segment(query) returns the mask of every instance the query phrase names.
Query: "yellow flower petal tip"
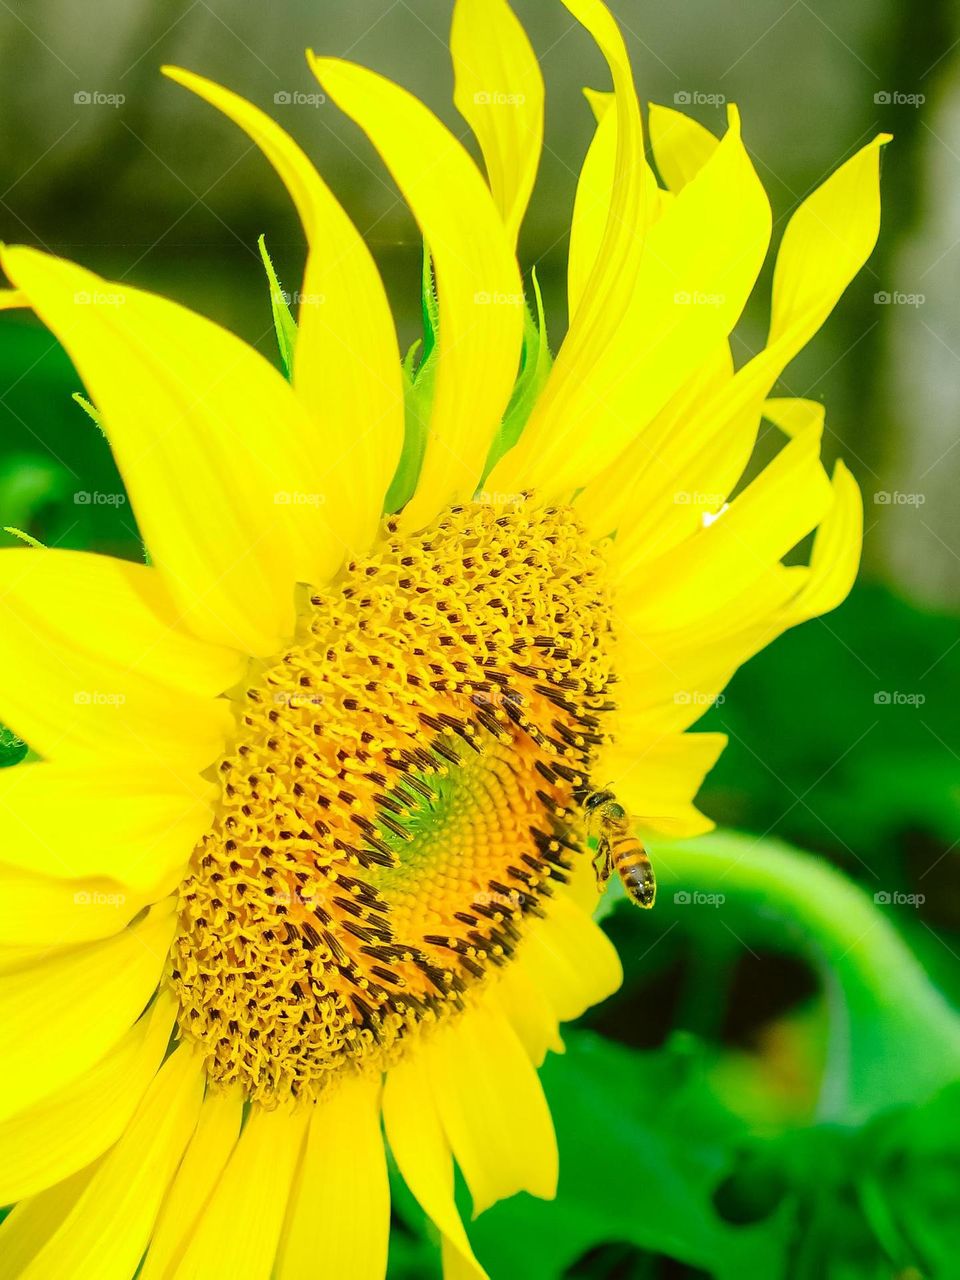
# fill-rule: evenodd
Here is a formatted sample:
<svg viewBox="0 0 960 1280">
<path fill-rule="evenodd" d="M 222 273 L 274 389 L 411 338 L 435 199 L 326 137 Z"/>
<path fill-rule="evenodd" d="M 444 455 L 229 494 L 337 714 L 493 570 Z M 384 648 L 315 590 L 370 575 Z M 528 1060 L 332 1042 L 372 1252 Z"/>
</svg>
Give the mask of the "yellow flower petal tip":
<svg viewBox="0 0 960 1280">
<path fill-rule="evenodd" d="M 729 342 L 768 254 L 772 212 L 731 104 L 723 138 L 670 108 L 650 107 L 651 165 L 623 36 L 601 0 L 564 0 L 606 59 L 613 91 L 585 91 L 598 123 L 578 184 L 570 237 L 568 333 L 552 358 L 540 295 L 526 298 L 515 251 L 542 146 L 542 78 L 528 40 L 506 0 L 457 0 L 451 39 L 458 107 L 477 137 L 484 170 L 424 103 L 378 74 L 340 59 L 306 55 L 325 92 L 367 134 L 409 205 L 426 242 L 423 347 L 401 363 L 387 297 L 368 247 L 301 147 L 266 114 L 231 91 L 175 66 L 163 74 L 201 96 L 258 145 L 297 205 L 308 249 L 298 310 L 284 319 L 284 373 L 225 329 L 168 300 L 27 247 L 3 247 L 0 260 L 12 284 L 0 307 L 27 301 L 67 350 L 114 451 L 150 565 L 60 550 L 4 549 L 0 565 L 0 716 L 42 759 L 0 772 L 7 855 L 0 918 L 0 1045 L 10 1068 L 0 1104 L 0 1184 L 25 1199 L 0 1225 L 0 1252 L 21 1274 L 133 1276 L 247 1274 L 289 1280 L 312 1272 L 319 1237 L 328 1273 L 384 1280 L 391 1198 L 381 1121 L 399 1170 L 441 1236 L 448 1273 L 482 1278 L 453 1194 L 459 1168 L 477 1211 L 520 1190 L 550 1198 L 557 1188 L 557 1142 L 537 1070 L 548 1051 L 562 1051 L 560 1026 L 617 989 L 623 974 L 614 946 L 592 918 L 599 885 L 618 875 L 635 904 L 655 909 L 655 878 L 642 833 L 696 834 L 711 828 L 694 801 L 726 738 L 689 731 L 744 662 L 782 631 L 839 605 L 857 574 L 864 516 L 858 486 L 841 461 L 829 478 L 822 464 L 823 406 L 771 392 L 871 253 L 879 230 L 879 136 L 841 166 L 793 212 L 776 254 L 768 343 L 738 369 Z M 744 484 L 762 418 L 779 432 L 780 450 Z M 794 551 L 814 534 L 806 564 Z"/>
</svg>

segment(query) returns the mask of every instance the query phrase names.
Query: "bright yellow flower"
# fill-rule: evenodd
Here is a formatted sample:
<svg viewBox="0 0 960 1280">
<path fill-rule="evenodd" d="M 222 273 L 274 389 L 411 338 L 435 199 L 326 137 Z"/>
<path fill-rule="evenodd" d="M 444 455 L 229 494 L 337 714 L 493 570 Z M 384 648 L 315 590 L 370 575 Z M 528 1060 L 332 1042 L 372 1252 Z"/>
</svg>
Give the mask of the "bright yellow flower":
<svg viewBox="0 0 960 1280">
<path fill-rule="evenodd" d="M 367 132 L 406 198 L 431 250 L 437 340 L 416 371 L 401 361 L 383 286 L 362 239 L 300 149 L 264 114 L 227 91 L 180 70 L 168 73 L 229 115 L 266 153 L 295 200 L 310 244 L 289 381 L 230 333 L 179 306 L 26 247 L 3 252 L 12 305 L 26 301 L 68 350 L 104 422 L 151 558 L 148 567 L 70 551 L 14 549 L 0 555 L 0 715 L 42 759 L 2 773 L 0 1203 L 22 1201 L 0 1227 L 0 1278 L 130 1280 L 146 1250 L 142 1280 L 330 1276 L 380 1280 L 385 1270 L 390 1204 L 382 1127 L 401 1174 L 441 1233 L 449 1275 L 480 1275 L 452 1197 L 455 1160 L 478 1211 L 521 1188 L 549 1198 L 557 1179 L 557 1146 L 536 1069 L 566 1021 L 617 988 L 620 964 L 591 915 L 596 899 L 581 811 L 588 788 L 611 785 L 628 809 L 674 832 L 707 830 L 692 801 L 724 738 L 686 732 L 742 662 L 786 628 L 839 604 L 856 573 L 862 518 L 857 488 L 841 463 L 830 481 L 819 461 L 823 410 L 810 402 L 767 398 L 782 369 L 821 325 L 877 238 L 879 138 L 848 161 L 793 214 L 778 253 L 767 347 L 735 372 L 727 342 L 767 253 L 772 215 L 731 111 L 722 140 L 672 110 L 651 108 L 649 133 L 662 188 L 645 160 L 640 112 L 621 35 L 600 0 L 564 0 L 606 55 L 615 92 L 590 96 L 599 124 L 581 175 L 571 229 L 568 332 L 552 369 L 537 324 L 526 314 L 514 245 L 540 157 L 543 93 L 537 62 L 505 0 L 457 0 L 452 41 L 459 103 L 482 147 L 490 187 L 458 141 L 410 94 L 358 65 L 310 57 L 325 93 Z M 783 449 L 732 501 L 764 416 L 783 431 Z M 810 565 L 784 566 L 783 557 L 817 528 Z"/>
</svg>

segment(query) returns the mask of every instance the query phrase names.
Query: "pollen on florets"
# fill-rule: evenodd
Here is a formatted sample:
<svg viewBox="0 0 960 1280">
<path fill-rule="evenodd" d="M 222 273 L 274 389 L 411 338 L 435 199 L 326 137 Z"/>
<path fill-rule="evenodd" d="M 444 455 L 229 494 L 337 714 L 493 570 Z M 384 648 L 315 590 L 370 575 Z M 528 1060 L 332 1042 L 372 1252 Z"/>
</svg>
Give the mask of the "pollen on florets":
<svg viewBox="0 0 960 1280">
<path fill-rule="evenodd" d="M 349 564 L 334 585 L 305 593 L 295 639 L 287 649 L 257 669 L 239 698 L 236 738 L 214 771 L 222 791 L 214 826 L 199 844 L 180 894 L 180 924 L 171 959 L 171 977 L 181 1003 L 182 1032 L 205 1050 L 210 1078 L 241 1085 L 248 1097 L 268 1105 L 292 1096 L 316 1096 L 339 1071 L 387 1066 L 401 1054 L 412 1033 L 461 1008 L 491 969 L 508 962 L 522 940 L 525 917 L 541 915 L 578 854 L 582 835 L 576 801 L 604 735 L 603 717 L 611 708 L 611 613 L 602 551 L 588 543 L 570 509 L 472 504 L 452 509 L 419 536 L 403 537 L 389 521 L 374 552 Z"/>
</svg>

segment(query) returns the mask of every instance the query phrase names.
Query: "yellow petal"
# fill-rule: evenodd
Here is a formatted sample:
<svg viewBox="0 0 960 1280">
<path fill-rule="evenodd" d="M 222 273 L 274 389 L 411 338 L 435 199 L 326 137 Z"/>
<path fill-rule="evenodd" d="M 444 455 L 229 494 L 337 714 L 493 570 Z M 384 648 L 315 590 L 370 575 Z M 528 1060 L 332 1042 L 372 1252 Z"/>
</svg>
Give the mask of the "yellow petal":
<svg viewBox="0 0 960 1280">
<path fill-rule="evenodd" d="M 301 294 L 293 374 L 294 388 L 315 421 L 329 481 L 324 512 L 340 539 L 329 544 L 331 559 L 325 570 L 333 571 L 345 545 L 352 554 L 366 550 L 378 529 L 385 494 L 395 470 L 403 440 L 403 391 L 400 358 L 390 307 L 373 258 L 347 215 L 299 146 L 268 116 L 232 92 L 190 72 L 168 67 L 164 74 L 199 95 L 239 125 L 260 148 L 284 182 L 298 210 L 308 242 L 309 252 Z"/>
<path fill-rule="evenodd" d="M 268 1111 L 254 1105 L 239 1138 L 180 1258 L 170 1274 L 172 1280 L 234 1280 L 240 1275 L 246 1280 L 268 1280 L 273 1273 L 276 1251 L 309 1112 L 306 1107 Z M 314 1242 L 314 1270 L 321 1240 L 325 1259 L 326 1239 L 320 1234 Z"/>
<path fill-rule="evenodd" d="M 490 997 L 505 1015 L 520 1039 L 535 1066 L 541 1066 L 548 1049 L 561 1054 L 564 1048 L 559 1032 L 557 1015 L 546 992 L 539 987 L 522 965 L 512 964 L 505 969 Z"/>
<path fill-rule="evenodd" d="M 163 887 L 156 894 L 131 892 L 118 882 L 101 878 L 78 880 L 59 879 L 0 870 L 0 948 L 32 946 L 68 947 L 104 938 L 119 932 L 144 908 L 176 888 L 176 881 Z"/>
<path fill-rule="evenodd" d="M 171 996 L 162 992 L 152 1007 L 104 1058 L 65 1088 L 0 1124 L 0 1203 L 11 1203 L 48 1188 L 89 1165 L 120 1137 L 162 1061 L 174 1023 L 177 1008 Z"/>
<path fill-rule="evenodd" d="M 105 636 L 101 650 L 74 641 L 68 617 L 55 597 L 48 599 L 30 589 L 28 573 L 17 581 L 9 580 L 6 593 L 0 591 L 0 719 L 50 762 L 70 764 L 139 762 L 142 770 L 159 769 L 186 778 L 215 761 L 234 725 L 226 703 L 175 688 L 129 666 L 122 640 L 111 646 Z M 49 552 L 9 550 L 0 552 L 0 579 L 10 572 L 8 557 L 41 558 Z"/>
<path fill-rule="evenodd" d="M 0 600 L 5 608 L 41 616 L 48 630 L 69 641 L 74 648 L 139 675 L 202 697 L 213 697 L 234 685 L 243 675 L 246 660 L 235 651 L 201 641 L 189 633 L 160 574 L 151 567 L 84 552 L 47 549 L 11 548 L 0 553 Z"/>
<path fill-rule="evenodd" d="M 891 137 L 883 133 L 858 152 L 804 200 L 789 221 L 780 246 L 774 276 L 771 322 L 767 348 L 782 342 L 796 350 L 820 327 L 846 286 L 867 259 L 877 239 L 880 224 L 879 171 L 879 150 Z"/>
<path fill-rule="evenodd" d="M 322 442 L 314 424 L 281 374 L 247 345 L 217 325 L 163 298 L 102 279 L 72 264 L 27 248 L 10 248 L 1 255 L 6 274 L 27 293 L 35 310 L 66 348 L 101 415 L 150 555 L 191 632 L 211 642 L 261 656 L 273 652 L 294 624 L 293 588 L 297 581 L 313 581 L 330 556 L 325 552 L 335 535 L 324 518 L 323 501 L 330 478 L 323 468 Z"/>
<path fill-rule="evenodd" d="M 648 559 L 670 548 L 699 525 L 702 512 L 719 509 L 728 494 L 716 488 L 723 477 L 713 463 L 708 444 L 718 434 L 714 422 L 704 414 L 704 408 L 733 378 L 733 363 L 729 345 L 725 340 L 698 368 L 621 455 L 577 494 L 574 503 L 590 537 L 598 539 L 617 531 L 611 554 L 624 570 L 637 558 Z M 722 439 L 728 454 L 737 454 L 741 469 L 754 446 L 758 423 L 757 413 L 726 424 Z"/>
<path fill-rule="evenodd" d="M 832 481 L 833 501 L 815 536 L 808 581 L 784 612 L 783 626 L 793 625 L 808 618 L 821 615 L 837 607 L 847 596 L 855 580 L 860 560 L 863 529 L 863 507 L 861 494 L 856 482 L 842 461 L 837 460 Z"/>
<path fill-rule="evenodd" d="M 578 253 L 578 272 L 591 266 L 583 258 L 594 258 L 586 284 L 573 286 L 582 296 L 555 364 L 518 445 L 499 462 L 488 479 L 492 490 L 507 492 L 502 485 L 518 483 L 522 490 L 527 476 L 532 484 L 542 487 L 541 472 L 558 468 L 557 455 L 549 455 L 548 468 L 540 468 L 537 461 L 571 417 L 580 413 L 573 403 L 584 379 L 594 371 L 599 356 L 613 343 L 630 305 L 646 243 L 640 231 L 647 223 L 644 202 L 650 198 L 649 172 L 645 164 L 641 119 L 626 48 L 616 23 L 601 0 L 563 0 L 570 12 L 592 35 L 610 68 L 615 96 L 615 113 L 609 110 L 603 118 L 615 116 L 616 147 L 612 190 L 599 249 Z M 598 199 L 603 200 L 604 148 L 609 146 L 609 133 L 603 133 L 596 158 Z"/>
<path fill-rule="evenodd" d="M 449 1027 L 438 1029 L 431 1041 L 426 1059 L 432 1089 L 445 1132 L 471 1193 L 475 1217 L 499 1199 L 523 1190 L 546 1199 L 555 1196 L 558 1164 L 556 1142 L 551 1116 L 536 1072 L 522 1044 L 502 1013 L 481 1005 L 464 1014 Z"/>
<path fill-rule="evenodd" d="M 678 628 L 649 635 L 620 619 L 621 641 L 617 657 L 618 689 L 617 741 L 627 742 L 683 730 L 701 717 L 714 702 L 739 665 L 775 638 L 783 628 L 777 618 L 810 577 L 805 565 L 786 568 L 777 563 L 750 585 L 749 589 L 720 608 Z"/>
<path fill-rule="evenodd" d="M 383 1280 L 386 1268 L 390 1213 L 390 1198 L 384 1147 L 380 1129 L 380 1080 L 365 1077 L 345 1078 L 314 1106 L 301 1163 L 279 1249 L 276 1271 L 277 1280 L 300 1280 L 316 1271 L 317 1241 L 323 1240 L 323 1268 L 326 1275 L 354 1280 Z"/>
<path fill-rule="evenodd" d="M 741 141 L 737 113 L 731 108 L 729 129 L 709 161 L 650 227 L 643 239 L 644 250 L 631 296 L 604 344 L 583 355 L 573 371 L 560 351 L 551 377 L 516 449 L 504 458 L 488 481 L 498 492 L 537 488 L 546 497 L 565 495 L 588 482 L 614 461 L 706 359 L 715 354 L 734 326 L 753 287 L 768 245 L 771 223 L 769 203 Z M 634 232 L 642 225 L 635 217 Z"/>
<path fill-rule="evenodd" d="M 679 192 L 696 176 L 713 155 L 719 140 L 707 129 L 689 116 L 670 108 L 650 103 L 648 117 L 651 146 L 659 173 L 670 191 Z"/>
<path fill-rule="evenodd" d="M 516 377 L 522 341 L 523 313 L 522 283 L 510 243 L 490 193 L 474 163 L 451 133 L 413 96 L 375 73 L 350 63 L 310 56 L 311 66 L 333 100 L 364 130 L 377 148 L 411 208 L 430 247 L 437 284 L 439 315 L 436 382 L 425 454 L 417 490 L 402 516 L 407 528 L 421 527 L 449 502 L 472 497 Z"/>
<path fill-rule="evenodd" d="M 559 894 L 551 903 L 548 916 L 531 928 L 528 938 L 516 962 L 547 995 L 559 1019 L 564 1022 L 579 1017 L 586 1009 L 604 999 L 618 989 L 623 979 L 622 968 L 615 948 L 601 928 L 578 905 Z"/>
<path fill-rule="evenodd" d="M 114 1046 L 138 1018 L 156 988 L 174 932 L 173 902 L 156 905 L 144 918 L 113 937 L 81 947 L 66 950 L 3 974 L 0 978 L 0 1056 L 4 1063 L 4 1089 L 0 1095 L 0 1118 L 6 1118 L 60 1089 L 88 1070 Z"/>
<path fill-rule="evenodd" d="M 22 291 L 16 290 L 0 290 L 0 311 L 12 309 L 17 309 L 29 307 L 29 302 L 26 296 Z"/>
<path fill-rule="evenodd" d="M 830 484 L 821 464 L 819 431 L 816 425 L 790 441 L 756 479 L 716 519 L 664 555 L 641 566 L 624 581 L 619 608 L 630 626 L 649 634 L 671 626 L 678 627 L 712 611 L 738 595 L 763 574 L 817 525 L 832 501 Z"/>
<path fill-rule="evenodd" d="M 793 397 L 769 398 L 764 403 L 763 416 L 790 437 L 794 437 L 813 428 L 821 437 L 825 424 L 825 406 L 819 402 Z"/>
<path fill-rule="evenodd" d="M 63 880 L 103 877 L 144 893 L 175 886 L 195 845 L 210 824 L 212 809 L 208 785 L 197 779 L 197 794 L 178 789 L 179 778 L 168 773 L 148 773 L 136 768 L 71 768 L 45 763 L 30 763 L 0 771 L 0 866 Z"/>
<path fill-rule="evenodd" d="M 455 74 L 455 103 L 479 140 L 492 193 L 510 238 L 515 245 L 536 176 L 543 139 L 544 85 L 537 58 L 522 27 L 505 0 L 456 0 L 450 42 Z"/>
<path fill-rule="evenodd" d="M 612 198 L 617 151 L 616 111 L 608 109 L 612 94 L 596 95 L 594 100 L 607 105 L 598 116 L 597 126 L 579 175 L 571 221 L 567 276 L 568 315 L 572 324 L 576 316 L 602 243 Z"/>
<path fill-rule="evenodd" d="M 407 1059 L 391 1069 L 387 1076 L 383 1097 L 383 1117 L 387 1139 L 401 1175 L 419 1204 L 443 1236 L 445 1245 L 459 1256 L 465 1274 L 484 1280 L 486 1274 L 476 1261 L 457 1208 L 454 1196 L 454 1170 L 451 1150 L 444 1134 L 426 1072 L 416 1059 Z"/>
<path fill-rule="evenodd" d="M 624 568 L 648 557 L 651 544 L 659 554 L 696 529 L 703 510 L 694 503 L 675 504 L 676 495 L 729 495 L 751 456 L 764 400 L 784 368 L 820 327 L 873 248 L 879 225 L 879 151 L 887 136 L 882 134 L 842 166 L 798 208 L 787 228 L 777 257 L 772 324 L 767 347 L 702 400 L 672 441 L 668 471 L 652 478 L 663 481 L 650 502 L 651 486 L 646 484 L 644 503 L 633 502 L 628 509 L 637 513 L 637 519 L 620 525 L 616 552 Z M 667 502 L 675 502 L 667 523 L 661 516 Z M 630 473 L 626 453 L 615 464 Z"/>
<path fill-rule="evenodd" d="M 568 262 L 568 315 L 575 319 L 592 271 L 598 258 L 614 193 L 617 149 L 617 112 L 609 109 L 613 104 L 615 95 L 586 90 L 586 95 L 597 118 L 598 125 L 580 173 L 571 223 Z M 636 234 L 642 241 L 650 226 L 664 213 L 672 197 L 658 187 L 654 176 L 645 163 L 644 180 L 646 184 Z"/>
<path fill-rule="evenodd" d="M 96 1162 L 47 1190 L 17 1204 L 0 1225 L 0 1280 L 20 1280 L 30 1262 L 44 1246 L 73 1208 L 99 1167 L 100 1162 Z"/>
<path fill-rule="evenodd" d="M 23 1280 L 51 1280 L 55 1277 L 68 1277 L 72 1280 L 130 1280 L 146 1248 L 159 1205 L 194 1128 L 202 1100 L 203 1076 L 200 1058 L 181 1046 L 171 1055 L 155 1077 L 125 1133 L 101 1163 L 66 1218 L 22 1274 Z"/>
<path fill-rule="evenodd" d="M 669 835 L 684 836 L 704 833 L 714 824 L 692 812 L 692 803 L 706 775 L 716 762 L 727 742 L 726 735 L 719 733 L 674 734 L 646 738 L 622 732 L 613 746 L 605 749 L 598 764 L 598 775 L 609 779 L 619 799 L 629 811 L 635 822 L 648 830 L 660 830 Z M 691 823 L 697 829 L 689 831 Z"/>
<path fill-rule="evenodd" d="M 184 1246 L 220 1179 L 240 1132 L 243 1102 L 240 1092 L 228 1092 L 208 1087 L 196 1127 L 183 1158 L 163 1202 L 151 1239 L 149 1251 L 137 1280 L 167 1280 L 182 1255 Z"/>
</svg>

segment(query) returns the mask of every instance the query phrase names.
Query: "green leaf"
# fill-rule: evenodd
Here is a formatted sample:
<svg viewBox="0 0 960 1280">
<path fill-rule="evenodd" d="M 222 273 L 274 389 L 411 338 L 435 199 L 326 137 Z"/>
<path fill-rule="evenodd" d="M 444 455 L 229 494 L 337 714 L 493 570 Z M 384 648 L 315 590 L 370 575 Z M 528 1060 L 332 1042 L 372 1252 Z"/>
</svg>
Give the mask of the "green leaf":
<svg viewBox="0 0 960 1280">
<path fill-rule="evenodd" d="M 660 884 L 656 925 L 661 932 L 684 922 L 704 934 L 733 935 L 743 946 L 766 947 L 806 957 L 819 973 L 829 1008 L 828 1060 L 820 1099 L 821 1116 L 852 1125 L 899 1104 L 919 1102 L 960 1076 L 960 1019 L 932 984 L 885 912 L 841 874 L 822 861 L 773 841 L 728 833 L 718 833 L 695 841 L 649 841 Z"/>
<path fill-rule="evenodd" d="M 415 491 L 425 452 L 434 395 L 437 366 L 437 339 L 439 324 L 439 310 L 429 249 L 424 243 L 422 275 L 423 340 L 412 345 L 403 362 L 405 409 L 404 443 L 395 473 L 385 498 L 384 511 L 390 513 L 398 511 L 409 501 Z"/>
<path fill-rule="evenodd" d="M 729 1167 L 731 1144 L 742 1135 L 742 1125 L 719 1106 L 707 1088 L 703 1054 L 696 1043 L 681 1037 L 661 1052 L 634 1053 L 589 1033 L 573 1031 L 566 1034 L 567 1051 L 563 1057 L 550 1057 L 543 1070 L 544 1086 L 555 1118 L 560 1152 L 560 1182 L 557 1202 L 543 1202 L 519 1195 L 487 1212 L 470 1229 L 478 1257 L 493 1277 L 522 1276 L 527 1280 L 557 1280 L 582 1257 L 601 1244 L 622 1242 L 702 1268 L 722 1280 L 755 1277 L 773 1280 L 781 1274 L 784 1241 L 779 1219 L 758 1229 L 733 1226 L 723 1221 L 712 1205 L 712 1193 Z"/>
<path fill-rule="evenodd" d="M 919 828 L 951 846 L 960 836 L 960 776 L 949 744 L 956 744 L 955 710 L 960 701 L 960 652 L 957 617 L 917 609 L 880 586 L 860 585 L 837 612 L 787 633 L 738 672 L 721 705 L 709 711 L 701 727 L 727 730 L 731 740 L 702 792 L 703 809 L 723 823 L 769 830 L 802 846 L 828 849 L 882 890 L 906 889 L 909 869 L 903 867 L 901 835 Z M 955 881 L 957 853 L 945 860 L 940 872 Z"/>
<path fill-rule="evenodd" d="M 280 356 L 285 374 L 289 379 L 292 374 L 295 348 L 297 339 L 297 325 L 290 310 L 286 295 L 283 291 L 265 245 L 265 237 L 261 235 L 258 241 L 261 256 L 269 281 L 271 307 Z"/>
<path fill-rule="evenodd" d="M 722 1211 L 753 1222 L 768 1215 L 775 1206 L 789 1206 L 793 1219 L 792 1237 L 796 1242 L 791 1259 L 790 1280 L 888 1280 L 892 1276 L 952 1277 L 960 1250 L 960 1227 L 955 1210 L 956 1188 L 960 1181 L 960 1084 L 953 1084 L 918 1107 L 901 1108 L 876 1119 L 860 1130 L 831 1126 L 788 1132 L 769 1140 L 748 1142 L 741 1152 L 737 1167 L 718 1192 L 717 1202 Z"/>
<path fill-rule="evenodd" d="M 73 401 L 79 405 L 87 415 L 95 424 L 104 436 L 106 435 L 101 416 L 91 402 L 79 392 L 75 392 L 72 396 Z"/>
<path fill-rule="evenodd" d="M 499 429 L 491 447 L 484 470 L 484 480 L 504 454 L 517 443 L 552 368 L 552 358 L 549 350 L 543 302 L 535 269 L 531 274 L 537 314 L 535 320 L 528 305 L 524 311 L 524 330 L 520 373 Z"/>
<path fill-rule="evenodd" d="M 44 508 L 65 501 L 70 485 L 66 472 L 55 460 L 27 454 L 18 454 L 5 459 L 0 466 L 0 524 L 19 530 L 29 530 L 39 512 Z"/>
<path fill-rule="evenodd" d="M 0 725 L 0 768 L 10 767 L 20 763 L 28 753 L 29 748 L 25 742 L 5 726 Z"/>
</svg>

